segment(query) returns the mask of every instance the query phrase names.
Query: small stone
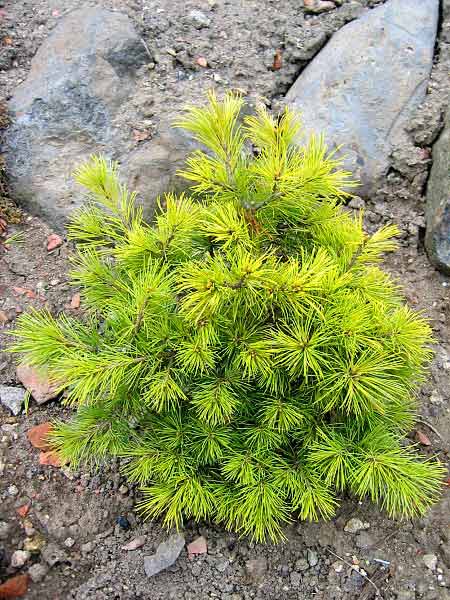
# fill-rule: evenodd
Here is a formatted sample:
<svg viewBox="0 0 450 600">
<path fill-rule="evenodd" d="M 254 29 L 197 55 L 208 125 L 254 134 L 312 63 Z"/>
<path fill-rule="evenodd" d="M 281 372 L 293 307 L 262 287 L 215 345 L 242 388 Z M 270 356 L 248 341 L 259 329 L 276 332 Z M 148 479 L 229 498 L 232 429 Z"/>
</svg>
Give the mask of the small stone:
<svg viewBox="0 0 450 600">
<path fill-rule="evenodd" d="M 29 575 L 31 579 L 34 583 L 38 583 L 44 579 L 48 571 L 47 567 L 44 564 L 40 563 L 36 563 L 29 567 L 28 572 Z"/>
<path fill-rule="evenodd" d="M 308 562 L 305 558 L 301 558 L 296 561 L 295 566 L 298 571 L 303 572 L 301 571 L 305 571 L 310 568 L 308 567 L 310 566 Z"/>
<path fill-rule="evenodd" d="M 366 522 L 362 522 L 360 519 L 356 518 L 351 518 L 346 524 L 344 528 L 344 531 L 348 533 L 356 533 L 361 530 L 365 530 L 369 528 L 370 524 Z"/>
<path fill-rule="evenodd" d="M 50 450 L 50 446 L 47 437 L 53 428 L 52 424 L 49 422 L 45 422 L 40 424 L 29 429 L 26 434 L 28 439 L 33 446 L 34 447 L 44 451 Z"/>
<path fill-rule="evenodd" d="M 22 518 L 25 518 L 27 515 L 30 509 L 31 505 L 31 503 L 27 503 L 23 505 L 22 505 L 16 509 L 17 514 Z"/>
<path fill-rule="evenodd" d="M 65 539 L 64 544 L 67 548 L 71 548 L 75 545 L 75 541 L 73 538 L 69 537 Z"/>
<path fill-rule="evenodd" d="M 333 570 L 338 574 L 342 572 L 344 567 L 343 563 L 340 561 L 335 561 L 332 565 Z"/>
<path fill-rule="evenodd" d="M 190 21 L 192 22 L 197 29 L 208 28 L 211 22 L 210 20 L 202 11 L 194 9 L 190 11 L 189 16 Z"/>
<path fill-rule="evenodd" d="M 178 558 L 185 544 L 185 540 L 183 534 L 178 533 L 170 536 L 166 541 L 161 543 L 158 547 L 155 554 L 144 557 L 144 569 L 147 577 L 151 577 L 174 564 Z"/>
<path fill-rule="evenodd" d="M 43 548 L 41 554 L 44 561 L 51 567 L 59 563 L 67 562 L 68 558 L 66 552 L 62 549 L 56 544 L 51 542 Z"/>
<path fill-rule="evenodd" d="M 81 552 L 84 554 L 88 554 L 92 552 L 95 546 L 93 542 L 91 541 L 88 542 L 81 545 Z"/>
<path fill-rule="evenodd" d="M 49 382 L 45 372 L 37 370 L 24 364 L 22 364 L 17 367 L 16 372 L 17 378 L 30 393 L 38 404 L 42 404 L 56 397 L 58 386 Z"/>
<path fill-rule="evenodd" d="M 18 598 L 23 596 L 27 593 L 28 585 L 28 575 L 22 575 L 22 574 L 10 578 L 0 585 L 0 598 Z"/>
<path fill-rule="evenodd" d="M 73 309 L 80 309 L 81 299 L 80 293 L 77 293 L 73 295 L 70 302 L 70 308 Z"/>
<path fill-rule="evenodd" d="M 125 485 L 121 485 L 118 490 L 118 492 L 122 495 L 124 495 L 128 494 L 129 490 L 129 488 Z"/>
<path fill-rule="evenodd" d="M 302 577 L 300 573 L 296 572 L 292 572 L 290 576 L 291 585 L 294 587 L 299 587 L 301 583 Z"/>
<path fill-rule="evenodd" d="M 319 561 L 318 555 L 317 552 L 314 551 L 310 549 L 308 549 L 307 552 L 307 559 L 310 566 L 313 567 L 317 565 Z"/>
<path fill-rule="evenodd" d="M 6 522 L 4 521 L 0 521 L 0 540 L 3 540 L 8 538 L 9 533 L 10 529 L 10 525 Z"/>
<path fill-rule="evenodd" d="M 423 555 L 422 559 L 426 567 L 432 571 L 435 571 L 437 566 L 437 556 L 433 554 L 426 554 L 424 555 Z"/>
<path fill-rule="evenodd" d="M 427 435 L 421 431 L 417 429 L 415 437 L 416 441 L 422 445 L 427 446 L 431 446 L 431 442 Z"/>
<path fill-rule="evenodd" d="M 36 532 L 36 531 L 31 520 L 27 519 L 24 519 L 23 524 L 24 530 L 27 537 L 29 537 L 33 536 Z"/>
<path fill-rule="evenodd" d="M 54 250 L 61 246 L 63 242 L 63 239 L 58 235 L 53 233 L 48 236 L 47 241 L 47 251 L 49 252 Z"/>
<path fill-rule="evenodd" d="M 8 495 L 14 497 L 18 495 L 19 491 L 16 485 L 12 484 L 7 489 Z"/>
<path fill-rule="evenodd" d="M 126 517 L 121 515 L 117 517 L 116 522 L 119 527 L 125 531 L 127 531 L 129 530 L 131 526 L 127 518 Z"/>
<path fill-rule="evenodd" d="M 258 581 L 264 578 L 267 571 L 267 560 L 264 558 L 259 558 L 255 559 L 251 559 L 245 562 L 245 566 L 246 572 L 250 579 L 254 581 Z"/>
<path fill-rule="evenodd" d="M 24 550 L 17 550 L 12 554 L 11 559 L 11 567 L 16 568 L 20 568 L 30 559 L 31 555 L 32 554 L 28 551 Z"/>
<path fill-rule="evenodd" d="M 214 566 L 219 573 L 224 573 L 227 569 L 230 563 L 228 559 L 224 557 L 220 557 L 214 562 Z"/>
<path fill-rule="evenodd" d="M 202 56 L 201 56 L 196 59 L 196 63 L 201 67 L 203 68 L 207 68 L 208 67 L 208 63 L 206 58 Z"/>
<path fill-rule="evenodd" d="M 20 413 L 26 393 L 24 389 L 12 386 L 0 385 L 0 402 L 7 408 L 8 408 L 13 415 L 16 416 Z"/>
<path fill-rule="evenodd" d="M 304 8 L 310 13 L 314 14 L 318 14 L 332 10 L 336 8 L 336 6 L 334 2 L 327 0 L 304 0 Z"/>
<path fill-rule="evenodd" d="M 200 536 L 194 540 L 194 541 L 187 545 L 188 556 L 190 559 L 198 555 L 207 554 L 207 544 L 206 540 L 204 536 Z"/>
<path fill-rule="evenodd" d="M 365 202 L 362 198 L 358 196 L 354 196 L 350 201 L 348 204 L 349 207 L 355 209 L 361 209 L 365 208 Z"/>
<path fill-rule="evenodd" d="M 122 550 L 131 551 L 135 550 L 145 545 L 146 540 L 146 536 L 140 536 L 136 538 L 135 538 L 122 547 Z"/>
</svg>

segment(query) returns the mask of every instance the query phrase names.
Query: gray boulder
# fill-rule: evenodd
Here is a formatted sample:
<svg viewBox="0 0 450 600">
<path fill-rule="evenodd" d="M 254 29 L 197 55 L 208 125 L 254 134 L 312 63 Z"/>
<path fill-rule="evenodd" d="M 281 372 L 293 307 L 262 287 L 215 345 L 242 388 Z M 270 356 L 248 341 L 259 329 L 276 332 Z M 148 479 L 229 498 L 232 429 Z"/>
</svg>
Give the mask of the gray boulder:
<svg viewBox="0 0 450 600">
<path fill-rule="evenodd" d="M 444 130 L 433 148 L 433 162 L 427 188 L 426 225 L 425 245 L 431 262 L 439 269 L 450 274 L 450 107 L 446 115 Z"/>
<path fill-rule="evenodd" d="M 82 195 L 70 176 L 75 168 L 93 153 L 102 153 L 120 163 L 125 174 L 131 173 L 131 184 L 137 187 L 151 207 L 153 201 L 173 175 L 185 154 L 183 150 L 187 145 L 181 135 L 170 131 L 137 147 L 129 124 L 131 100 L 136 91 L 137 70 L 152 59 L 128 16 L 99 8 L 83 8 L 70 12 L 55 28 L 34 57 L 30 73 L 25 82 L 19 86 L 9 105 L 14 122 L 7 132 L 4 150 L 7 168 L 14 194 L 31 210 L 41 215 L 54 225 L 62 225 L 72 210 L 82 202 Z"/>
<path fill-rule="evenodd" d="M 361 181 L 360 195 L 370 195 L 389 168 L 391 148 L 401 142 L 405 125 L 424 98 L 432 65 L 439 11 L 439 0 L 388 0 L 385 4 L 368 11 L 358 19 L 348 24 L 336 33 L 301 74 L 287 94 L 287 102 L 302 113 L 306 134 L 323 133 L 330 148 L 344 145 L 340 154 L 346 157 L 345 164 Z"/>
</svg>

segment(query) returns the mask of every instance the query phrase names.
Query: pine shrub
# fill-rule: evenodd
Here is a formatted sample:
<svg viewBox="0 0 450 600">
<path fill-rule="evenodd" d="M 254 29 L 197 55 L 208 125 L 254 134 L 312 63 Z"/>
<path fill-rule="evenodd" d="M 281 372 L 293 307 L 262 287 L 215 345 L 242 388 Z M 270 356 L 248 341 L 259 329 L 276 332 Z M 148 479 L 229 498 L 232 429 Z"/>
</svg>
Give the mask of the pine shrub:
<svg viewBox="0 0 450 600">
<path fill-rule="evenodd" d="M 395 249 L 396 226 L 385 226 L 369 237 L 364 231 L 362 213 L 353 217 L 342 205 L 353 182 L 318 136 L 305 141 L 303 148 L 293 143 L 302 132 L 296 116 L 288 110 L 275 120 L 263 107 L 241 120 L 242 98 L 229 93 L 220 103 L 211 93 L 206 108 L 189 108 L 177 126 L 186 129 L 207 151 L 194 151 L 180 175 L 191 183 L 189 194 L 166 194 L 153 223 L 148 225 L 135 198 L 119 180 L 116 166 L 97 156 L 79 168 L 75 179 L 87 189 L 89 199 L 68 224 L 69 237 L 78 244 L 71 281 L 82 289 L 83 319 L 32 311 L 20 317 L 13 348 L 29 365 L 45 368 L 77 412 L 72 421 L 57 424 L 51 439 L 55 449 L 73 466 L 98 464 L 111 456 L 123 457 L 123 473 L 142 488 L 141 512 L 147 517 L 161 517 L 167 526 L 180 526 L 184 519 L 212 520 L 259 541 L 282 538 L 282 525 L 294 516 L 304 519 L 331 518 L 344 492 L 376 502 L 391 515 L 411 517 L 423 513 L 439 495 L 443 467 L 435 460 L 423 460 L 405 438 L 414 423 L 417 390 L 430 358 L 430 328 L 425 320 L 406 306 L 397 284 L 377 266 L 383 253 Z"/>
</svg>

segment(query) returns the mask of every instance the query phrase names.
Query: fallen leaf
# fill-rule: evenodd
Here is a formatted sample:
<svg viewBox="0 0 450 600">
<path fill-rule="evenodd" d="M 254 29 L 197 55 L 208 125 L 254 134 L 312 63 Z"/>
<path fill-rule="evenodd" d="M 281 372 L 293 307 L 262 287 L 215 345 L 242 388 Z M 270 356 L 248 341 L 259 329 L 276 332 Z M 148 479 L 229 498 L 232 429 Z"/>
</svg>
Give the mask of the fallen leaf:
<svg viewBox="0 0 450 600">
<path fill-rule="evenodd" d="M 5 45 L 12 45 L 13 43 L 13 41 L 11 37 L 7 37 L 3 38 L 3 41 Z"/>
<path fill-rule="evenodd" d="M 281 69 L 282 65 L 282 51 L 281 49 L 277 49 L 275 53 L 273 63 L 272 70 L 277 70 Z"/>
<path fill-rule="evenodd" d="M 417 442 L 424 446 L 430 446 L 432 445 L 430 440 L 427 436 L 426 434 L 419 430 L 417 430 L 416 433 L 415 437 Z"/>
<path fill-rule="evenodd" d="M 50 383 L 44 372 L 38 371 L 34 368 L 24 364 L 20 364 L 15 371 L 18 379 L 27 390 L 28 389 L 38 404 L 44 403 L 56 397 L 57 395 L 58 385 L 54 383 Z"/>
<path fill-rule="evenodd" d="M 135 550 L 141 547 L 145 544 L 146 540 L 145 536 L 140 536 L 136 538 L 135 538 L 122 547 L 122 550 L 131 551 Z"/>
<path fill-rule="evenodd" d="M 27 515 L 30 509 L 31 505 L 31 503 L 27 503 L 21 506 L 16 509 L 17 514 L 22 518 L 25 518 Z"/>
<path fill-rule="evenodd" d="M 47 465 L 55 467 L 62 467 L 62 462 L 58 454 L 54 451 L 51 450 L 46 452 L 41 452 L 39 458 L 39 463 L 42 465 Z"/>
<path fill-rule="evenodd" d="M 28 585 L 28 575 L 18 575 L 7 580 L 7 581 L 0 585 L 0 599 L 11 599 L 18 598 L 23 596 L 27 593 Z"/>
<path fill-rule="evenodd" d="M 444 482 L 444 484 L 448 486 L 449 488 L 450 486 L 450 478 L 447 478 Z"/>
<path fill-rule="evenodd" d="M 2 310 L 0 310 L 0 324 L 8 323 L 9 319 L 6 313 Z"/>
<path fill-rule="evenodd" d="M 207 68 L 208 67 L 208 63 L 205 57 L 204 57 L 201 56 L 196 59 L 196 63 L 201 67 L 203 68 Z"/>
<path fill-rule="evenodd" d="M 194 540 L 194 541 L 187 545 L 188 556 L 190 559 L 198 555 L 207 554 L 207 544 L 206 539 L 202 536 L 200 536 Z"/>
<path fill-rule="evenodd" d="M 51 447 L 48 441 L 48 434 L 52 431 L 53 427 L 52 422 L 45 422 L 33 427 L 27 431 L 27 437 L 31 444 L 36 448 L 45 451 L 43 452 L 49 451 Z"/>
<path fill-rule="evenodd" d="M 63 244 L 63 239 L 58 235 L 54 233 L 51 233 L 47 238 L 47 251 L 52 251 L 59 247 Z"/>
<path fill-rule="evenodd" d="M 70 304 L 70 308 L 74 309 L 78 309 L 80 306 L 81 300 L 80 293 L 77 293 L 72 296 Z"/>
</svg>

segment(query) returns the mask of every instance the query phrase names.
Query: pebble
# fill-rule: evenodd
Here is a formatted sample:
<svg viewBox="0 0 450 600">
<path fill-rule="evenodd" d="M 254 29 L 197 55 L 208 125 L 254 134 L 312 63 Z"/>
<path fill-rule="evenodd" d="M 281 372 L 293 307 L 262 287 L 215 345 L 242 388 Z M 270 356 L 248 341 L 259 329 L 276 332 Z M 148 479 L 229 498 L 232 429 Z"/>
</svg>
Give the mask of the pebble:
<svg viewBox="0 0 450 600">
<path fill-rule="evenodd" d="M 329 0 L 304 0 L 304 7 L 309 13 L 318 14 L 329 11 L 334 10 L 336 7 L 335 3 Z"/>
<path fill-rule="evenodd" d="M 122 495 L 127 495 L 129 491 L 129 488 L 125 485 L 121 485 L 118 490 L 118 492 Z"/>
<path fill-rule="evenodd" d="M 2 540 L 7 538 L 10 530 L 10 526 L 7 522 L 3 521 L 0 521 L 0 539 Z"/>
<path fill-rule="evenodd" d="M 215 561 L 214 565 L 217 571 L 221 573 L 225 572 L 228 567 L 230 563 L 228 559 L 224 557 L 222 557 Z"/>
<path fill-rule="evenodd" d="M 11 559 L 11 567 L 16 568 L 20 568 L 30 559 L 31 555 L 32 554 L 28 551 L 24 550 L 17 550 L 12 554 Z"/>
<path fill-rule="evenodd" d="M 292 572 L 290 576 L 291 585 L 294 587 L 299 587 L 301 583 L 302 579 L 302 575 L 300 573 L 296 572 Z"/>
<path fill-rule="evenodd" d="M 20 413 L 22 407 L 26 392 L 23 388 L 8 386 L 4 385 L 0 385 L 0 402 L 7 408 L 8 408 L 13 415 L 16 416 Z"/>
<path fill-rule="evenodd" d="M 117 526 L 118 524 L 120 528 L 126 531 L 130 529 L 131 526 L 128 520 L 125 516 L 118 516 L 116 520 Z"/>
<path fill-rule="evenodd" d="M 138 537 L 133 539 L 129 542 L 126 545 L 122 546 L 122 550 L 130 551 L 135 550 L 141 547 L 145 544 L 146 540 L 146 536 L 140 536 Z"/>
<path fill-rule="evenodd" d="M 319 560 L 317 552 L 314 551 L 310 549 L 308 549 L 307 554 L 307 559 L 310 566 L 313 567 L 317 565 L 319 561 Z"/>
<path fill-rule="evenodd" d="M 155 554 L 144 557 L 144 569 L 147 577 L 151 577 L 174 564 L 178 558 L 185 544 L 185 540 L 183 534 L 178 533 L 170 536 L 166 541 L 159 544 Z"/>
<path fill-rule="evenodd" d="M 309 565 L 308 561 L 304 558 L 301 558 L 296 561 L 295 566 L 298 571 L 304 571 L 308 569 L 310 565 Z"/>
<path fill-rule="evenodd" d="M 340 561 L 334 561 L 332 565 L 333 570 L 337 573 L 341 573 L 342 572 L 344 568 L 344 564 Z"/>
<path fill-rule="evenodd" d="M 36 563 L 29 567 L 28 572 L 29 575 L 31 579 L 34 583 L 37 583 L 43 580 L 46 575 L 48 571 L 47 567 L 44 564 L 40 563 Z"/>
<path fill-rule="evenodd" d="M 18 495 L 19 491 L 16 485 L 10 485 L 7 490 L 9 496 L 10 496 L 14 497 Z"/>
<path fill-rule="evenodd" d="M 29 519 L 25 519 L 23 522 L 23 525 L 26 536 L 29 537 L 33 536 L 36 532 L 35 528 L 34 528 L 33 524 Z"/>
<path fill-rule="evenodd" d="M 210 20 L 202 11 L 194 9 L 189 12 L 189 18 L 194 25 L 197 29 L 208 28 L 211 22 Z"/>
<path fill-rule="evenodd" d="M 423 555 L 422 559 L 426 567 L 432 571 L 435 571 L 437 566 L 437 556 L 433 554 L 426 554 L 424 555 Z"/>
<path fill-rule="evenodd" d="M 43 560 L 51 567 L 59 563 L 66 562 L 68 559 L 66 552 L 62 549 L 56 544 L 51 542 L 43 548 L 41 552 Z"/>
<path fill-rule="evenodd" d="M 362 198 L 358 196 L 354 196 L 350 201 L 348 204 L 349 207 L 355 209 L 361 209 L 365 208 L 365 202 Z"/>
<path fill-rule="evenodd" d="M 67 548 L 72 548 L 75 544 L 75 540 L 71 537 L 69 537 L 65 539 L 64 544 Z"/>
<path fill-rule="evenodd" d="M 344 531 L 348 533 L 356 533 L 359 531 L 368 529 L 370 526 L 370 524 L 366 522 L 362 522 L 360 519 L 356 518 L 351 518 L 346 524 L 344 528 Z"/>
<path fill-rule="evenodd" d="M 87 554 L 93 551 L 93 550 L 95 546 L 93 542 L 91 541 L 88 542 L 81 545 L 81 551 L 83 554 Z"/>
</svg>

